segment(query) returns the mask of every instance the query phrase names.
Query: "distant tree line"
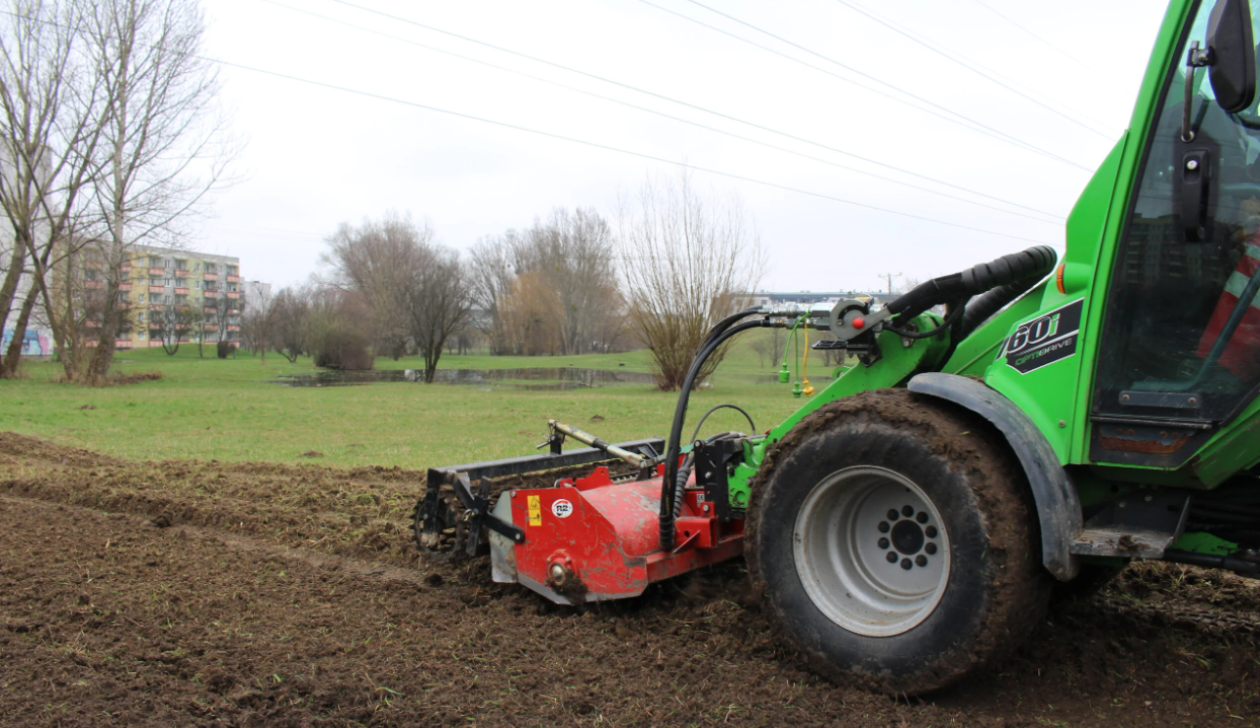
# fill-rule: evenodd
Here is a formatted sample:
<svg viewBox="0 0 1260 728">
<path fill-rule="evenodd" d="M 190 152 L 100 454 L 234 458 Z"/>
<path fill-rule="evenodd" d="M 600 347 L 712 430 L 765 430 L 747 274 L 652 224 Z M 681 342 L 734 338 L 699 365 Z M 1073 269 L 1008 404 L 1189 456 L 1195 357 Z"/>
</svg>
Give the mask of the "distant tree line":
<svg viewBox="0 0 1260 728">
<path fill-rule="evenodd" d="M 242 317 L 242 340 L 254 351 L 274 351 L 292 361 L 310 355 L 320 367 L 371 368 L 375 356 L 398 358 L 412 353 L 424 359 L 424 379 L 431 382 L 443 352 L 481 350 L 496 355 L 563 355 L 615 352 L 645 346 L 652 351 L 659 387 L 677 389 L 702 339 L 714 322 L 741 307 L 761 276 L 764 260 L 756 232 L 738 200 L 699 196 L 686 176 L 675 179 L 650 179 L 637 194 L 619 204 L 616 229 L 594 209 L 556 209 L 527 228 L 482 238 L 465 256 L 439 243 L 430 225 L 393 213 L 355 225 L 344 222 L 326 241 L 323 273 L 304 285 L 284 288 Z M 721 359 L 720 352 L 703 373 L 707 376 Z"/>
</svg>

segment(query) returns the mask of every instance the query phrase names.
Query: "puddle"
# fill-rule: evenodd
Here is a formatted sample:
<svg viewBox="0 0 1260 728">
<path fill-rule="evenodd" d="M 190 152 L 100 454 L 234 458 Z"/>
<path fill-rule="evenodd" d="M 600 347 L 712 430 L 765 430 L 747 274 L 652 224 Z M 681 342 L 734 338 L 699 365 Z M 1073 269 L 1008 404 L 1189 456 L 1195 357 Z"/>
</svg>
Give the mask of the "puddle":
<svg viewBox="0 0 1260 728">
<path fill-rule="evenodd" d="M 623 384 L 653 384 L 654 378 L 648 373 L 566 367 L 559 368 L 461 369 L 440 369 L 436 372 L 434 384 L 466 385 L 534 391 L 552 391 L 602 387 Z M 283 376 L 272 383 L 295 387 L 315 387 L 348 386 L 398 382 L 423 383 L 423 370 L 401 370 L 341 371 L 321 371 L 308 374 Z"/>
</svg>

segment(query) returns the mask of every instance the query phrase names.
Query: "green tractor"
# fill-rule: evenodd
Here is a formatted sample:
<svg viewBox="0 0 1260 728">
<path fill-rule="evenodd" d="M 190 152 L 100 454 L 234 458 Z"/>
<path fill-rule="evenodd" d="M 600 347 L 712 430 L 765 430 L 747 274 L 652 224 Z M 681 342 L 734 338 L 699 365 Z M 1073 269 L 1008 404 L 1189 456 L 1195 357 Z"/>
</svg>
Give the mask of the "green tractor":
<svg viewBox="0 0 1260 728">
<path fill-rule="evenodd" d="M 718 323 L 703 343 L 681 394 L 669 437 L 613 444 L 553 421 L 550 454 L 432 469 L 414 522 L 421 549 L 439 559 L 489 546 L 496 581 L 519 583 L 562 605 L 635 596 L 651 583 L 744 553 L 756 586 L 784 637 L 828 675 L 888 692 L 915 694 L 947 686 L 1015 649 L 1043 617 L 1053 591 L 1097 585 L 1134 559 L 1161 560 L 1260 576 L 1260 139 L 1253 16 L 1246 0 L 1173 0 L 1162 26 L 1130 125 L 1084 191 L 1067 222 L 1067 251 L 1060 261 L 1051 248 L 1035 248 L 930 281 L 877 309 L 863 300 L 842 300 L 826 310 L 764 307 L 742 311 Z M 689 392 L 702 363 L 732 337 L 758 326 L 827 331 L 813 347 L 834 349 L 858 362 L 809 399 L 797 413 L 767 432 L 728 432 L 689 442 L 682 439 Z M 544 486 L 495 491 L 496 477 L 591 463 L 592 471 Z M 614 458 L 632 469 L 619 477 L 602 463 Z M 590 446 L 565 451 L 566 437 Z"/>
</svg>

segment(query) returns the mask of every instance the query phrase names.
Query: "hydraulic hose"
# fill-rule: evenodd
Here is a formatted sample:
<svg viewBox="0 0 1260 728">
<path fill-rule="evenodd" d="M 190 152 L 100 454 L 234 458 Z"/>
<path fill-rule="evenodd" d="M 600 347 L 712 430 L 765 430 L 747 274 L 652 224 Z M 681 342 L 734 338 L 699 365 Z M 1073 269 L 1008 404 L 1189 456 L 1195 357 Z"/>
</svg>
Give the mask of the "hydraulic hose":
<svg viewBox="0 0 1260 728">
<path fill-rule="evenodd" d="M 1031 279 L 1002 286 L 991 290 L 975 298 L 965 307 L 960 336 L 964 338 L 985 322 L 1001 309 L 1029 290 L 1036 281 Z"/>
<path fill-rule="evenodd" d="M 936 278 L 922 284 L 888 304 L 887 308 L 893 314 L 907 318 L 917 315 L 936 305 L 982 294 L 999 287 L 1029 281 L 1033 283 L 1049 274 L 1057 261 L 1057 253 L 1050 246 L 1037 246 L 1020 252 L 1006 255 L 987 263 L 977 265 L 965 271 Z"/>
<path fill-rule="evenodd" d="M 717 322 L 710 330 L 706 337 L 698 348 L 697 353 L 702 350 L 717 336 L 721 334 L 732 325 L 738 321 L 750 315 L 760 313 L 761 309 L 757 307 L 752 307 L 731 315 Z"/>
<path fill-rule="evenodd" d="M 665 551 L 672 551 L 674 547 L 675 523 L 674 492 L 679 473 L 680 442 L 690 393 L 705 362 L 722 344 L 739 333 L 754 328 L 772 326 L 768 320 L 760 319 L 732 326 L 717 334 L 717 325 L 693 361 L 683 381 L 672 424 L 665 456 L 665 470 L 661 486 L 660 511 L 660 548 Z M 729 317 L 721 323 L 739 319 L 734 317 Z M 741 313 L 736 316 L 740 318 L 751 314 Z"/>
</svg>

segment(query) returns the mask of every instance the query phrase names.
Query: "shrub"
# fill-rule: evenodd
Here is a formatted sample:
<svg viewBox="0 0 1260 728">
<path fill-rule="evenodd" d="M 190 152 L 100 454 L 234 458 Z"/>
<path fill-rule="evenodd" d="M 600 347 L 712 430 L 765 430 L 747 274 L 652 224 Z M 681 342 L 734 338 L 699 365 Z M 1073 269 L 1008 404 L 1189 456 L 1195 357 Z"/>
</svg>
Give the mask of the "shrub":
<svg viewBox="0 0 1260 728">
<path fill-rule="evenodd" d="M 217 345 L 217 356 L 221 359 L 225 359 L 232 355 L 234 355 L 237 349 L 236 344 L 232 342 L 220 341 Z"/>
<path fill-rule="evenodd" d="M 321 338 L 313 354 L 314 362 L 317 367 L 344 370 L 371 370 L 374 366 L 374 357 L 369 348 L 369 338 L 360 332 L 337 328 L 326 332 Z"/>
</svg>

